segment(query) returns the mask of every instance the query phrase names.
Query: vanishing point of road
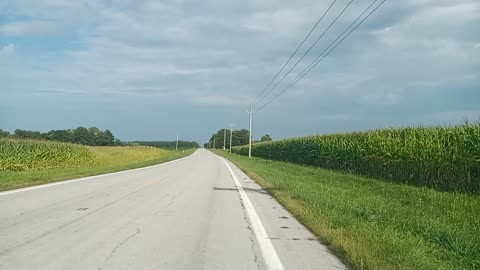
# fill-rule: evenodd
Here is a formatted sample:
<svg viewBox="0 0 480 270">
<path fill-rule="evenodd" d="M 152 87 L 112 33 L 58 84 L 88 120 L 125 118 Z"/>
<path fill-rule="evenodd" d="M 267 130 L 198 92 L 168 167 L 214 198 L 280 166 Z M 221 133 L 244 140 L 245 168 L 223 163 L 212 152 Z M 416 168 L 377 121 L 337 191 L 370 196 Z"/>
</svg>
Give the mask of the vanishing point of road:
<svg viewBox="0 0 480 270">
<path fill-rule="evenodd" d="M 159 165 L 117 173 L 72 180 L 0 193 L 0 269 L 90 269 L 94 270 L 115 269 L 150 270 L 159 269 L 279 269 L 345 269 L 344 265 L 334 256 L 304 227 L 268 194 L 234 165 L 206 150 L 201 149 L 189 157 Z"/>
</svg>

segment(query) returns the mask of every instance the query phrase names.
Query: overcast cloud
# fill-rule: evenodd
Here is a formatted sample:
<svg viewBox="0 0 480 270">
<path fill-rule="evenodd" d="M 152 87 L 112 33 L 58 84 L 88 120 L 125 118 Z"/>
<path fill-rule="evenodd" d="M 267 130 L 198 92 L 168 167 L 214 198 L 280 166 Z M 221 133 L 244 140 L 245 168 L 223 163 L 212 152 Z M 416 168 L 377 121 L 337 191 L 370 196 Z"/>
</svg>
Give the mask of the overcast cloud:
<svg viewBox="0 0 480 270">
<path fill-rule="evenodd" d="M 327 7 L 331 1 L 245 0 L 166 1 L 102 0 L 1 0 L 0 7 L 0 128 L 12 131 L 16 128 L 40 130 L 95 126 L 110 129 L 122 140 L 172 140 L 179 131 L 183 139 L 204 142 L 214 131 L 230 124 L 242 129 L 248 125 L 245 107 L 271 79 Z M 389 0 L 362 26 L 298 84 L 255 116 L 254 138 L 269 133 L 275 138 L 376 128 L 389 126 L 447 124 L 460 122 L 466 117 L 476 120 L 480 114 L 480 2 L 476 0 Z M 371 1 L 355 0 L 352 6 L 299 67 L 303 67 L 319 54 Z M 340 0 L 318 30 L 323 30 L 348 0 Z"/>
</svg>

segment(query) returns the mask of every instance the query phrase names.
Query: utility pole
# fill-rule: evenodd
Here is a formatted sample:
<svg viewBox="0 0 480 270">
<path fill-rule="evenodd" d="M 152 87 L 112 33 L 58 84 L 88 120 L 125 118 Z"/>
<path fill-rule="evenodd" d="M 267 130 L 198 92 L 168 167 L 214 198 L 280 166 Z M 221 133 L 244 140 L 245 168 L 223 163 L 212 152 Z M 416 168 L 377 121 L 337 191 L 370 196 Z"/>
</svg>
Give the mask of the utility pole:
<svg viewBox="0 0 480 270">
<path fill-rule="evenodd" d="M 178 151 L 178 142 L 179 136 L 177 131 L 176 145 L 176 150 L 174 151 Z"/>
<path fill-rule="evenodd" d="M 224 127 L 224 139 L 223 150 L 226 150 L 226 130 Z"/>
<path fill-rule="evenodd" d="M 252 127 L 253 115 L 254 111 L 253 110 L 253 105 L 248 112 L 249 114 L 249 158 L 251 158 L 252 142 Z"/>
<path fill-rule="evenodd" d="M 213 140 L 213 149 L 215 149 L 215 137 Z"/>
<path fill-rule="evenodd" d="M 232 150 L 232 145 L 233 129 L 233 124 L 228 125 L 230 126 L 230 140 L 229 149 L 230 155 Z"/>
</svg>

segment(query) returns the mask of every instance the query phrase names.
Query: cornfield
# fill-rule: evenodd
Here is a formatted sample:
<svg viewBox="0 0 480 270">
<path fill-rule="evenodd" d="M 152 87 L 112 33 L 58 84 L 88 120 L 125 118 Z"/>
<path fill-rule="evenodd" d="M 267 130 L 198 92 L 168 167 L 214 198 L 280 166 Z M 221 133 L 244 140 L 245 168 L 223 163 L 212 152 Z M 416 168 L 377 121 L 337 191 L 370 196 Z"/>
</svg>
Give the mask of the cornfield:
<svg viewBox="0 0 480 270">
<path fill-rule="evenodd" d="M 0 139 L 0 171 L 34 171 L 55 168 L 69 168 L 89 166 L 97 164 L 98 160 L 94 154 L 88 148 L 84 146 L 67 143 L 35 140 L 5 139 Z"/>
<path fill-rule="evenodd" d="M 263 158 L 298 163 L 351 172 L 373 177 L 382 178 L 415 185 L 432 187 L 442 190 L 480 193 L 480 123 L 466 123 L 462 125 L 445 127 L 410 127 L 394 129 L 387 129 L 341 134 L 321 135 L 254 144 L 252 150 L 252 155 Z M 232 151 L 244 155 L 248 155 L 248 146 L 237 147 Z"/>
<path fill-rule="evenodd" d="M 155 159 L 165 155 L 171 151 L 154 147 L 146 146 L 129 146 L 127 147 L 109 146 L 100 147 L 96 146 L 90 146 L 89 149 L 97 156 L 99 160 L 102 165 L 116 165 L 142 161 Z"/>
</svg>

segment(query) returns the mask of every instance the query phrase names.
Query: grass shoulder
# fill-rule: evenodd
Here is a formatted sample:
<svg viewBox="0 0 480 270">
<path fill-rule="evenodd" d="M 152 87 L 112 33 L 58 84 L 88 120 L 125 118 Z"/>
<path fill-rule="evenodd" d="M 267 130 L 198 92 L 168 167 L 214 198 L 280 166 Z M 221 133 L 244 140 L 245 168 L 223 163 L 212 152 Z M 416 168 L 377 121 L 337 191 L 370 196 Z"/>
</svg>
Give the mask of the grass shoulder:
<svg viewBox="0 0 480 270">
<path fill-rule="evenodd" d="M 263 159 L 246 157 L 217 150 L 216 153 L 225 157 L 232 161 L 269 192 L 294 215 L 337 254 L 355 268 L 360 269 L 480 269 L 480 197 L 475 195 L 441 192 L 431 189 L 411 186 L 313 167 Z"/>
</svg>

